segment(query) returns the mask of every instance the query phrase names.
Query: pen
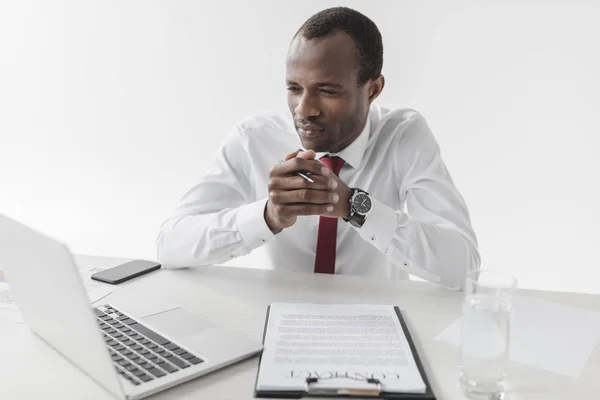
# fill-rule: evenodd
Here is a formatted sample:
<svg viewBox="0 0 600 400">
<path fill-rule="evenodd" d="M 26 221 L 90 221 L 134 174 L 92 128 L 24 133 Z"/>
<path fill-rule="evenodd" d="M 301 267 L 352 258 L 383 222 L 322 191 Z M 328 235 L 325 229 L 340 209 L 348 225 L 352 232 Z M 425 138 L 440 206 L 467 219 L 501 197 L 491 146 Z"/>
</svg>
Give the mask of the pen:
<svg viewBox="0 0 600 400">
<path fill-rule="evenodd" d="M 307 175 L 310 173 L 305 172 L 295 171 L 295 174 L 301 177 L 309 182 L 314 183 L 314 180 Z M 280 160 L 279 163 L 282 163 L 283 161 L 284 160 Z"/>
</svg>

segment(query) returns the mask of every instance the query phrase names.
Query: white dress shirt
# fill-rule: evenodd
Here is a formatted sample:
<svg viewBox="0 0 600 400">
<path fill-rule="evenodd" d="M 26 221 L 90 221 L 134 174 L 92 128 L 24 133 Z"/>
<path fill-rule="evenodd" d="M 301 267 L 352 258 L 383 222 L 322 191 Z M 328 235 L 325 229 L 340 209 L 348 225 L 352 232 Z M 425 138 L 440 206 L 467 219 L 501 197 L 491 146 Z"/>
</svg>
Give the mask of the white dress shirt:
<svg viewBox="0 0 600 400">
<path fill-rule="evenodd" d="M 408 273 L 453 289 L 462 289 L 466 272 L 479 267 L 480 257 L 466 204 L 454 184 L 442 160 L 439 147 L 424 118 L 418 112 L 408 109 L 390 110 L 372 104 L 365 128 L 355 141 L 337 154 L 346 161 L 338 176 L 350 187 L 358 187 L 368 192 L 373 200 L 372 209 L 362 227 L 356 228 L 339 218 L 338 223 L 335 274 L 343 274 L 392 278 L 407 278 Z M 162 224 L 157 240 L 158 259 L 166 269 L 219 264 L 254 251 L 263 251 L 270 264 L 267 268 L 313 273 L 315 260 L 319 216 L 301 216 L 293 226 L 273 235 L 264 219 L 270 169 L 288 154 L 302 147 L 290 113 L 272 113 L 251 117 L 237 124 L 222 145 L 214 161 L 201 177 L 198 183 L 185 194 L 171 216 Z"/>
</svg>

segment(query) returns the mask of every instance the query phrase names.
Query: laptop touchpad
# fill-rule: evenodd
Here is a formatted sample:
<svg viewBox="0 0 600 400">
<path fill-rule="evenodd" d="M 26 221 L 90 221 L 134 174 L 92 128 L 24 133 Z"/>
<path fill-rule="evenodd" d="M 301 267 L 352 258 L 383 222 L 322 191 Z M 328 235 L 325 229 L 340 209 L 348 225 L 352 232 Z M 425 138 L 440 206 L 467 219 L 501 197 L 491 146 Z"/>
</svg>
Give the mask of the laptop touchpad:
<svg viewBox="0 0 600 400">
<path fill-rule="evenodd" d="M 183 308 L 177 308 L 175 309 L 163 312 L 142 318 L 149 326 L 149 328 L 153 328 L 173 338 L 180 338 L 215 326 L 212 323 Z"/>
</svg>

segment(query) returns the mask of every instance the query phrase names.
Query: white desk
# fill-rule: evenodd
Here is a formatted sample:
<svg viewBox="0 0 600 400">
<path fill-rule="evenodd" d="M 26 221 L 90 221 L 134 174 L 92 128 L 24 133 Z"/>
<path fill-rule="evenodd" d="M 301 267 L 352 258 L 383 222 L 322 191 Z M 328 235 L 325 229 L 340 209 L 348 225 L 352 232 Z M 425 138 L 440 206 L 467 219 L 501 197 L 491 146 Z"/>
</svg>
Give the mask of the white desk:
<svg viewBox="0 0 600 400">
<path fill-rule="evenodd" d="M 408 324 L 438 399 L 464 399 L 457 385 L 458 347 L 435 341 L 434 337 L 458 317 L 463 293 L 449 291 L 432 284 L 412 281 L 382 282 L 355 277 L 308 274 L 289 274 L 260 270 L 224 267 L 214 267 L 205 269 L 162 270 L 118 286 L 126 290 L 163 293 L 172 297 L 198 313 L 213 318 L 258 340 L 262 337 L 266 307 L 273 301 L 395 304 L 404 310 Z M 105 391 L 29 331 L 26 325 L 11 323 L 0 323 L 0 399 L 112 399 Z M 579 379 L 573 379 L 521 364 L 511 363 L 509 369 L 511 392 L 509 399 L 545 400 L 550 399 L 600 399 L 600 345 L 597 345 L 584 373 Z M 255 357 L 225 369 L 200 378 L 156 395 L 150 399 L 225 399 L 248 400 L 253 398 L 258 359 Z M 590 295 L 532 291 L 520 291 L 526 295 L 600 311 L 600 295 Z M 120 260 L 92 257 L 78 257 L 78 263 L 116 263 Z M 119 295 L 118 291 L 100 302 Z"/>
</svg>

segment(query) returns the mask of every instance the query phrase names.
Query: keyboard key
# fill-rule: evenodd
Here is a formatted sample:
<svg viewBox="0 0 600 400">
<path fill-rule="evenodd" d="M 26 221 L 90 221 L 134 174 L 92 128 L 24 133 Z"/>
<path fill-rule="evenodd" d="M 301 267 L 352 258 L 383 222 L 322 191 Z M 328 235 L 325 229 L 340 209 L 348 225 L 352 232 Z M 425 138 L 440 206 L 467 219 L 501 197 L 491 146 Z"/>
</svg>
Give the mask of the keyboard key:
<svg viewBox="0 0 600 400">
<path fill-rule="evenodd" d="M 172 351 L 175 350 L 179 349 L 179 347 L 173 343 L 170 343 L 164 346 L 167 349 Z"/>
<path fill-rule="evenodd" d="M 119 356 L 121 355 L 115 354 L 111 356 L 112 360 L 116 362 L 123 360 L 123 357 Z"/>
<path fill-rule="evenodd" d="M 97 308 L 94 307 L 93 310 L 96 316 L 100 317 L 101 316 L 105 315 L 105 313 Z"/>
<path fill-rule="evenodd" d="M 153 354 L 149 354 L 151 355 L 146 356 L 146 358 L 153 362 L 157 362 L 155 361 L 159 360 L 159 357 Z"/>
<path fill-rule="evenodd" d="M 136 343 L 133 340 L 129 339 L 126 340 L 122 342 L 125 345 L 130 346 Z"/>
<path fill-rule="evenodd" d="M 138 369 L 135 365 L 131 364 L 130 365 L 124 366 L 125 370 L 130 371 L 130 372 L 137 371 Z"/>
<path fill-rule="evenodd" d="M 141 364 L 147 363 L 146 362 L 143 358 L 137 357 L 139 358 L 132 359 L 135 363 L 141 366 Z"/>
<path fill-rule="evenodd" d="M 118 321 L 113 319 L 114 320 L 107 321 L 107 323 L 113 326 L 115 326 L 120 323 Z"/>
<path fill-rule="evenodd" d="M 172 356 L 168 356 L 167 358 L 166 356 L 166 360 L 176 365 L 181 368 L 187 368 L 189 365 L 185 362 L 176 357 Z"/>
<path fill-rule="evenodd" d="M 116 339 L 120 339 L 125 337 L 124 336 L 122 333 L 118 332 L 117 331 L 114 335 L 113 333 L 113 337 Z"/>
<path fill-rule="evenodd" d="M 179 349 L 174 350 L 173 353 L 177 355 L 181 355 L 187 353 L 184 349 L 179 348 Z"/>
<path fill-rule="evenodd" d="M 133 346 L 130 347 L 134 350 L 138 351 L 142 349 L 143 349 L 143 347 L 137 344 Z"/>
<path fill-rule="evenodd" d="M 119 344 L 119 345 L 113 347 L 113 349 L 118 351 L 120 352 L 126 349 L 126 347 L 124 346 Z"/>
<path fill-rule="evenodd" d="M 151 343 L 149 340 L 144 338 L 145 339 L 141 340 L 141 343 L 145 345 L 147 345 Z"/>
<path fill-rule="evenodd" d="M 161 377 L 165 375 L 165 373 L 156 368 L 149 368 L 148 371 L 153 375 L 156 377 Z"/>
<path fill-rule="evenodd" d="M 139 377 L 143 382 L 147 382 L 153 379 L 153 378 L 147 375 L 143 375 Z"/>
<path fill-rule="evenodd" d="M 129 318 L 128 316 L 119 316 L 118 315 L 117 320 L 122 321 L 126 319 L 130 319 Z"/>
<path fill-rule="evenodd" d="M 109 329 L 105 331 L 107 333 L 112 335 L 118 331 L 114 329 L 115 328 L 109 327 Z"/>
<path fill-rule="evenodd" d="M 151 349 L 155 349 L 159 347 L 159 346 L 153 343 L 152 343 L 147 346 L 147 347 Z"/>
<path fill-rule="evenodd" d="M 196 356 L 190 353 L 184 352 L 186 353 L 181 354 L 180 357 L 186 360 L 190 360 L 190 359 L 195 357 Z"/>
<path fill-rule="evenodd" d="M 145 369 L 153 368 L 153 365 L 149 363 L 145 362 L 141 362 L 143 363 L 139 363 L 139 366 Z"/>
<path fill-rule="evenodd" d="M 159 335 L 155 332 L 140 324 L 136 324 L 131 326 L 130 327 L 148 338 L 161 345 L 165 345 L 171 342 Z"/>
<path fill-rule="evenodd" d="M 130 364 L 127 360 L 123 359 L 120 360 L 115 362 L 118 362 L 116 363 L 122 366 L 130 365 Z"/>
<path fill-rule="evenodd" d="M 119 342 L 111 339 L 111 340 L 106 341 L 106 343 L 107 345 L 112 347 L 115 346 L 119 345 Z"/>
<path fill-rule="evenodd" d="M 144 356 L 149 355 L 147 354 L 151 354 L 151 352 L 149 350 L 145 349 L 144 349 L 139 352 L 139 353 Z"/>
<path fill-rule="evenodd" d="M 159 367 L 165 370 L 170 373 L 173 373 L 179 370 L 179 369 L 167 363 L 161 363 L 163 364 L 159 364 Z"/>
<path fill-rule="evenodd" d="M 122 351 L 121 350 L 121 354 L 126 355 L 126 356 L 131 354 L 135 354 L 131 351 L 132 350 L 126 349 Z"/>
<path fill-rule="evenodd" d="M 145 372 L 138 369 L 134 371 L 132 371 L 133 375 L 136 375 L 134 376 L 138 377 L 145 374 Z"/>
<path fill-rule="evenodd" d="M 196 357 L 194 358 L 187 360 L 194 365 L 202 363 L 204 361 L 201 359 Z"/>
</svg>

